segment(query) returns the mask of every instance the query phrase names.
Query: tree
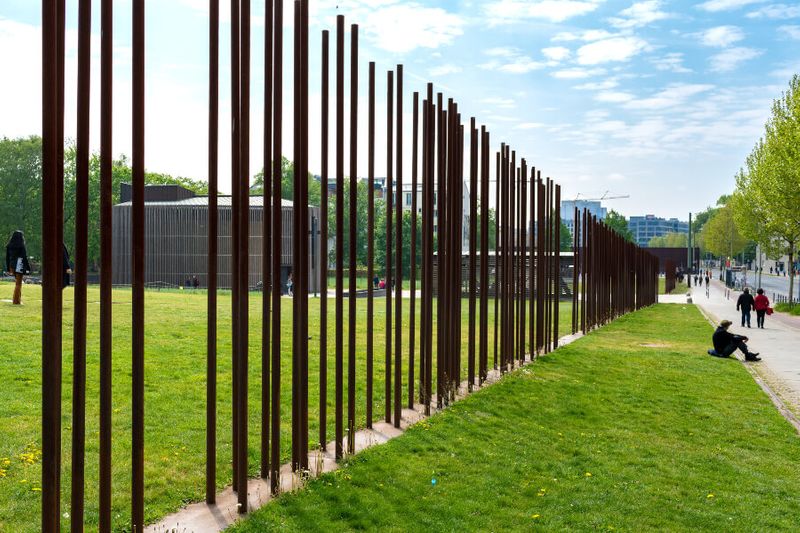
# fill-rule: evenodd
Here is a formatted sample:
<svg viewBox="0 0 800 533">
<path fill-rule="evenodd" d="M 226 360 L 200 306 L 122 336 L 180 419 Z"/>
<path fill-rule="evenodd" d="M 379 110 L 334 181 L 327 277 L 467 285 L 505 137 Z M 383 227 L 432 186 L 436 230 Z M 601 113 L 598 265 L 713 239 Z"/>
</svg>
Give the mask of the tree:
<svg viewBox="0 0 800 533">
<path fill-rule="evenodd" d="M 624 216 L 612 209 L 607 215 L 604 222 L 608 227 L 616 232 L 630 242 L 634 242 L 634 236 L 629 228 L 628 223 Z"/>
<path fill-rule="evenodd" d="M 294 182 L 294 174 L 293 163 L 283 156 L 281 160 L 282 177 L 281 184 L 281 195 L 282 199 L 293 200 Z M 309 205 L 314 206 L 321 206 L 321 183 L 315 179 L 313 175 L 309 172 L 308 177 L 308 183 Z M 263 195 L 264 187 L 264 169 L 254 176 L 253 184 L 250 189 L 250 196 L 259 196 Z"/>
<path fill-rule="evenodd" d="M 560 251 L 565 252 L 573 252 L 573 236 L 568 227 L 562 220 L 560 230 Z"/>
<path fill-rule="evenodd" d="M 733 209 L 732 204 L 728 204 L 716 212 L 704 226 L 700 236 L 700 238 L 705 248 L 713 254 L 720 257 L 732 257 L 740 253 L 748 243 L 747 239 L 740 234 L 733 217 Z"/>
<path fill-rule="evenodd" d="M 794 259 L 800 239 L 800 76 L 795 75 L 790 82 L 789 89 L 773 102 L 772 114 L 766 126 L 764 135 L 758 142 L 746 160 L 745 167 L 736 175 L 736 217 L 744 233 L 772 252 L 782 249 L 789 257 L 790 275 L 789 296 L 792 303 L 794 288 Z"/>
<path fill-rule="evenodd" d="M 648 247 L 683 248 L 688 248 L 688 233 L 682 233 L 672 232 L 664 235 L 651 238 L 648 244 Z"/>
</svg>

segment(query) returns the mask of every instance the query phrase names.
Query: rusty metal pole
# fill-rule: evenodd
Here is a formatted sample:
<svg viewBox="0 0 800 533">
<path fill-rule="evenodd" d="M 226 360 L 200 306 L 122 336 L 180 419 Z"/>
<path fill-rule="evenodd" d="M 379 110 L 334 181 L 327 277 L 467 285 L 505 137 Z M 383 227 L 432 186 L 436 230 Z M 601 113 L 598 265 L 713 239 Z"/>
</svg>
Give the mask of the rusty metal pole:
<svg viewBox="0 0 800 533">
<path fill-rule="evenodd" d="M 468 374 L 468 392 L 472 391 L 475 379 L 476 301 L 477 279 L 476 280 L 477 238 L 478 158 L 478 133 L 475 118 L 471 116 L 470 123 L 470 225 L 469 231 L 470 235 L 469 240 L 470 244 L 469 255 L 469 295 Z"/>
<path fill-rule="evenodd" d="M 208 141 L 209 203 L 208 218 L 208 276 L 207 285 L 208 289 L 207 310 L 207 379 L 206 402 L 206 503 L 213 504 L 216 500 L 216 492 L 217 384 L 217 271 L 218 249 L 218 156 L 219 104 L 219 0 L 210 0 L 209 11 L 209 96 Z"/>
<path fill-rule="evenodd" d="M 394 199 L 396 207 L 395 243 L 396 247 L 395 258 L 396 263 L 394 279 L 392 285 L 395 289 L 395 330 L 394 387 L 394 426 L 400 428 L 402 409 L 402 282 L 403 278 L 402 261 L 403 235 L 403 212 L 402 191 L 403 169 L 403 65 L 398 64 L 396 80 L 397 85 L 396 138 L 396 179 L 395 188 L 396 194 Z"/>
<path fill-rule="evenodd" d="M 368 198 L 368 286 L 367 307 L 366 380 L 366 426 L 372 429 L 373 415 L 374 339 L 373 331 L 374 323 L 374 285 L 373 280 L 375 276 L 374 268 L 375 232 L 374 224 L 375 208 L 375 119 L 375 62 L 369 62 L 368 92 L 368 185 L 369 189 Z"/>
<path fill-rule="evenodd" d="M 560 299 L 561 289 L 561 263 L 560 246 L 561 224 L 560 212 L 561 194 L 561 185 L 555 185 L 555 197 L 553 210 L 554 214 L 554 293 L 553 316 L 553 349 L 558 348 L 559 330 Z"/>
<path fill-rule="evenodd" d="M 573 230 L 572 234 L 573 244 L 573 278 L 572 301 L 572 327 L 571 332 L 574 336 L 578 329 L 578 307 L 579 303 L 578 298 L 579 268 L 579 212 L 576 204 L 573 211 Z"/>
<path fill-rule="evenodd" d="M 386 230 L 385 279 L 385 291 L 386 297 L 385 306 L 385 380 L 384 385 L 385 401 L 384 418 L 387 423 L 391 423 L 392 406 L 391 399 L 392 389 L 391 384 L 392 346 L 391 337 L 392 333 L 391 326 L 392 322 L 391 291 L 392 267 L 392 220 L 393 214 L 392 210 L 393 192 L 392 186 L 393 172 L 393 101 L 393 92 L 394 82 L 393 71 L 387 71 L 387 78 L 387 166 L 386 189 L 385 199 L 386 205 Z"/>
<path fill-rule="evenodd" d="M 261 257 L 262 297 L 261 396 L 260 445 L 260 474 L 263 479 L 267 479 L 269 475 L 270 401 L 269 378 L 270 370 L 270 342 L 271 247 L 271 190 L 270 186 L 272 178 L 272 81 L 273 35 L 273 0 L 266 0 L 265 11 L 264 84 L 264 128 L 263 151 L 264 157 L 262 203 L 262 221 L 261 228 L 262 236 Z M 214 290 L 216 290 L 216 279 L 214 279 Z M 216 277 L 216 264 L 214 264 L 214 272 Z M 212 286 L 209 282 L 209 295 Z M 217 53 L 215 47 L 211 54 Z M 216 231 L 213 238 L 216 241 Z"/>
<path fill-rule="evenodd" d="M 280 391 L 281 369 L 281 274 L 282 228 L 282 194 L 281 190 L 282 172 L 282 133 L 283 33 L 283 0 L 274 0 L 273 91 L 273 118 L 272 203 L 272 255 L 272 328 L 271 351 L 271 410 L 270 489 L 273 496 L 280 491 Z"/>
<path fill-rule="evenodd" d="M 299 315 L 301 321 L 299 334 L 300 346 L 301 381 L 302 390 L 300 406 L 300 469 L 308 472 L 309 426 L 308 406 L 309 358 L 309 315 L 308 310 L 309 306 L 310 244 L 309 191 L 308 151 L 309 83 L 309 0 L 301 0 L 300 4 L 301 52 L 300 56 L 301 82 L 300 94 L 301 98 L 301 181 L 301 227 L 300 252 L 301 264 L 300 277 L 301 285 Z"/>
<path fill-rule="evenodd" d="M 343 457 L 343 323 L 344 318 L 343 299 L 343 264 L 344 216 L 343 212 L 344 202 L 344 46 L 344 16 L 338 14 L 337 19 L 336 80 L 336 258 L 336 295 L 335 304 L 336 310 L 335 341 L 335 456 L 338 461 Z"/>
<path fill-rule="evenodd" d="M 422 305 L 425 313 L 421 324 L 425 331 L 421 336 L 424 343 L 423 359 L 424 377 L 421 384 L 423 391 L 422 399 L 426 416 L 429 416 L 432 396 L 433 323 L 433 247 L 434 225 L 433 211 L 434 199 L 434 148 L 436 143 L 435 124 L 436 109 L 433 102 L 433 85 L 428 82 L 426 98 L 427 106 L 425 114 L 426 120 L 426 138 L 423 142 L 425 153 L 425 171 L 423 176 L 424 190 L 423 225 L 423 236 L 424 240 L 423 249 L 423 292 Z"/>
<path fill-rule="evenodd" d="M 501 273 L 502 268 L 500 228 L 501 226 L 501 159 L 504 148 L 501 147 L 500 151 L 496 153 L 496 161 L 495 180 L 496 188 L 495 203 L 496 207 L 495 212 L 495 248 L 494 267 L 495 271 L 494 298 L 494 323 L 493 327 L 494 341 L 494 348 L 493 367 L 496 371 L 498 367 L 498 340 L 500 325 L 500 315 L 498 309 L 500 298 L 502 276 Z"/>
<path fill-rule="evenodd" d="M 351 92 L 350 111 L 350 182 L 349 221 L 349 278 L 348 375 L 348 453 L 355 454 L 356 396 L 356 307 L 357 303 L 356 294 L 356 240 L 358 173 L 357 165 L 358 131 L 358 25 L 354 23 L 351 27 L 351 56 L 350 60 L 351 72 L 350 88 Z"/>
<path fill-rule="evenodd" d="M 436 188 L 435 199 L 437 216 L 435 233 L 437 238 L 436 283 L 437 309 L 436 313 L 437 341 L 436 359 L 437 363 L 437 408 L 441 409 L 443 405 L 445 365 L 443 344 L 445 336 L 443 304 L 445 289 L 444 275 L 447 269 L 443 268 L 444 260 L 444 248 L 445 238 L 444 226 L 445 222 L 444 185 L 445 177 L 444 170 L 445 166 L 444 159 L 446 112 L 443 108 L 443 93 L 437 93 L 436 120 L 437 139 L 436 150 Z"/>
<path fill-rule="evenodd" d="M 42 495 L 41 530 L 48 532 L 60 530 L 61 405 L 62 313 L 61 275 L 63 220 L 59 215 L 63 185 L 63 163 L 60 156 L 60 151 L 63 144 L 63 109 L 61 105 L 64 89 L 60 72 L 63 61 L 64 9 L 63 1 L 48 0 L 43 3 L 42 24 L 42 70 L 43 164 L 42 205 L 43 282 L 42 299 Z"/>
<path fill-rule="evenodd" d="M 414 409 L 415 351 L 416 303 L 416 273 L 418 268 L 417 253 L 417 208 L 418 186 L 418 141 L 419 119 L 419 94 L 416 90 L 413 94 L 412 113 L 412 174 L 411 221 L 409 280 L 410 291 L 409 320 L 409 350 L 408 373 L 408 409 Z"/>
<path fill-rule="evenodd" d="M 531 361 L 535 358 L 536 353 L 535 334 L 535 304 L 536 300 L 535 293 L 536 276 L 535 263 L 535 244 L 536 240 L 535 236 L 536 218 L 536 183 L 535 176 L 536 172 L 535 167 L 531 167 L 530 178 L 525 178 L 529 183 L 530 221 L 528 225 L 529 236 L 528 243 L 529 248 L 528 259 L 528 290 L 530 291 L 528 296 L 529 310 L 529 324 L 528 339 Z"/>
<path fill-rule="evenodd" d="M 101 95 L 100 158 L 100 221 L 101 225 L 100 240 L 101 267 L 100 280 L 100 393 L 99 450 L 99 472 L 98 489 L 99 495 L 98 518 L 98 530 L 102 533 L 111 531 L 111 498 L 112 480 L 111 473 L 112 397 L 111 393 L 112 385 L 112 238 L 112 129 L 113 35 L 113 0 L 101 0 L 101 76 L 100 89 Z"/>
<path fill-rule="evenodd" d="M 481 223 L 480 232 L 480 306 L 479 345 L 479 384 L 483 384 L 487 377 L 488 369 L 488 303 L 489 265 L 488 243 L 489 221 L 489 134 L 486 130 L 485 126 L 481 126 L 480 169 L 480 219 Z"/>
<path fill-rule="evenodd" d="M 519 336 L 521 349 L 520 358 L 521 362 L 524 362 L 526 358 L 526 312 L 527 262 L 529 255 L 527 243 L 527 163 L 523 158 L 520 170 L 520 202 L 521 206 L 520 229 L 520 240 L 519 244 L 520 252 L 520 257 L 519 268 L 520 274 L 518 287 L 520 306 L 520 317 Z"/>
<path fill-rule="evenodd" d="M 542 181 L 540 171 L 537 171 L 536 183 L 537 193 L 537 235 L 536 288 L 536 350 L 537 356 L 543 352 L 544 344 L 544 314 L 546 297 L 545 276 L 545 202 L 546 188 Z"/>
<path fill-rule="evenodd" d="M 145 228 L 144 211 L 145 89 L 145 9 L 144 0 L 134 0 L 132 22 L 133 56 L 132 157 L 132 180 L 133 184 L 132 219 L 132 400 L 132 530 L 136 532 L 143 531 L 144 525 L 144 329 L 145 325 L 144 292 L 144 265 L 145 253 L 144 232 Z"/>
<path fill-rule="evenodd" d="M 320 242 L 321 254 L 319 273 L 320 287 L 320 325 L 319 329 L 320 357 L 319 377 L 320 381 L 319 400 L 320 417 L 319 436 L 319 446 L 324 451 L 327 445 L 327 359 L 328 277 L 328 193 L 329 171 L 329 30 L 322 31 L 321 86 L 321 197 L 320 208 L 321 230 Z"/>
<path fill-rule="evenodd" d="M 232 471 L 233 491 L 238 490 L 238 420 L 238 399 L 239 331 L 239 311 L 240 287 L 238 281 L 240 256 L 239 251 L 239 201 L 240 149 L 240 88 L 241 76 L 239 68 L 240 62 L 240 0 L 232 0 L 231 5 L 231 121 L 231 213 L 231 297 L 232 313 L 231 329 L 232 386 L 231 390 L 232 414 L 231 426 L 232 432 Z"/>
<path fill-rule="evenodd" d="M 76 160 L 75 225 L 75 250 L 73 344 L 73 372 L 71 476 L 70 522 L 72 531 L 82 530 L 84 519 L 86 374 L 87 283 L 88 241 L 89 161 L 89 115 L 91 44 L 91 0 L 81 0 L 79 4 L 78 39 L 78 81 Z"/>
<path fill-rule="evenodd" d="M 422 103 L 422 180 L 421 184 L 422 198 L 421 211 L 422 215 L 421 228 L 421 294 L 420 317 L 420 343 L 419 362 L 420 366 L 419 377 L 419 403 L 425 406 L 425 385 L 427 350 L 427 338 L 428 334 L 427 325 L 429 320 L 426 307 L 427 289 L 427 234 L 428 230 L 427 205 L 428 161 L 428 145 L 430 141 L 428 131 L 429 102 L 425 98 Z"/>
</svg>

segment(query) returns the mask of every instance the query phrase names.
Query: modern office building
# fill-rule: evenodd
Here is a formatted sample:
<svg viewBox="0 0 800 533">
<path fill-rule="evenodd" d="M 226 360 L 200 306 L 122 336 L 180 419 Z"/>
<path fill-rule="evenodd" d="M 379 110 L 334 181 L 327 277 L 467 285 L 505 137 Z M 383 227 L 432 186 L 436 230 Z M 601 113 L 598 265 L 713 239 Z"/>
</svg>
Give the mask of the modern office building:
<svg viewBox="0 0 800 533">
<path fill-rule="evenodd" d="M 668 233 L 684 233 L 688 234 L 689 228 L 688 222 L 680 221 L 676 218 L 667 219 L 658 217 L 654 215 L 647 215 L 643 216 L 631 216 L 628 221 L 629 230 L 633 233 L 635 243 L 642 247 L 647 247 L 650 240 L 654 237 L 662 236 Z"/>
<path fill-rule="evenodd" d="M 208 287 L 207 263 L 208 259 L 208 196 L 199 196 L 179 186 L 150 185 L 145 187 L 145 282 L 151 286 L 183 286 L 187 280 L 197 277 L 201 287 Z M 131 281 L 131 216 L 130 185 L 122 184 L 120 202 L 112 211 L 113 235 L 113 284 L 118 285 L 129 285 Z M 231 196 L 218 196 L 218 271 L 217 282 L 219 288 L 230 288 L 232 283 L 231 264 Z M 249 252 L 248 285 L 254 289 L 262 284 L 262 238 L 263 196 L 250 196 L 249 225 Z M 292 268 L 293 224 L 294 203 L 284 199 L 282 205 L 281 291 L 285 292 L 288 275 Z M 320 208 L 309 206 L 309 292 L 318 292 Z"/>
<path fill-rule="evenodd" d="M 574 211 L 577 206 L 579 213 L 579 221 L 584 209 L 588 211 L 590 215 L 596 216 L 598 220 L 605 220 L 607 213 L 607 208 L 603 207 L 600 201 L 582 200 L 565 200 L 561 202 L 561 218 L 563 222 L 569 229 L 571 235 L 574 235 L 574 226 L 575 224 Z"/>
</svg>

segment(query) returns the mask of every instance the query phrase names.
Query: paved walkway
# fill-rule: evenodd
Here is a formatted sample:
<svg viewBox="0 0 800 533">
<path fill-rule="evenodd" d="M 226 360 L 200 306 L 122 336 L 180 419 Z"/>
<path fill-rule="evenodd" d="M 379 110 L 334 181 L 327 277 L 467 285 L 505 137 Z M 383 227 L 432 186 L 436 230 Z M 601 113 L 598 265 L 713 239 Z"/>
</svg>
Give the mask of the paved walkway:
<svg viewBox="0 0 800 533">
<path fill-rule="evenodd" d="M 757 329 L 755 311 L 751 317 L 752 328 L 741 327 L 741 314 L 736 309 L 736 301 L 741 293 L 737 291 L 728 291 L 721 282 L 713 280 L 707 298 L 704 287 L 692 287 L 691 292 L 693 303 L 697 304 L 711 320 L 718 324 L 724 318 L 734 323 L 730 328 L 731 332 L 749 337 L 748 347 L 753 351 L 761 353 L 762 363 L 745 363 L 760 376 L 769 386 L 796 414 L 800 415 L 800 318 L 780 313 L 766 317 L 765 329 Z M 685 303 L 687 299 L 686 294 L 661 296 L 658 301 L 668 303 Z M 709 334 L 709 348 L 712 341 Z"/>
</svg>

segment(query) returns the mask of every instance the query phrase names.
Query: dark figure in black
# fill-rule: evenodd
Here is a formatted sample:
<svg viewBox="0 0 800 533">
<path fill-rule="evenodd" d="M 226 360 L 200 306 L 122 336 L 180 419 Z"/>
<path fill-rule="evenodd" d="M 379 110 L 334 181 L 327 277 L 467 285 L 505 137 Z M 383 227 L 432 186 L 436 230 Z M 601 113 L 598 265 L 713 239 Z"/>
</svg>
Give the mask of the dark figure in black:
<svg viewBox="0 0 800 533">
<path fill-rule="evenodd" d="M 713 350 L 708 351 L 709 354 L 717 357 L 728 357 L 738 349 L 744 354 L 746 361 L 760 361 L 759 353 L 750 352 L 746 344 L 748 337 L 732 334 L 728 330 L 732 322 L 728 320 L 723 320 L 712 336 L 712 341 L 714 346 Z"/>
<path fill-rule="evenodd" d="M 754 298 L 747 287 L 737 300 L 737 310 L 741 310 L 741 326 L 743 327 L 746 325 L 749 329 L 751 326 L 751 311 L 755 306 Z"/>
<path fill-rule="evenodd" d="M 66 245 L 62 243 L 63 249 L 62 272 L 62 290 L 70 285 L 71 278 L 69 277 L 72 273 L 72 267 L 69 254 Z"/>
</svg>

